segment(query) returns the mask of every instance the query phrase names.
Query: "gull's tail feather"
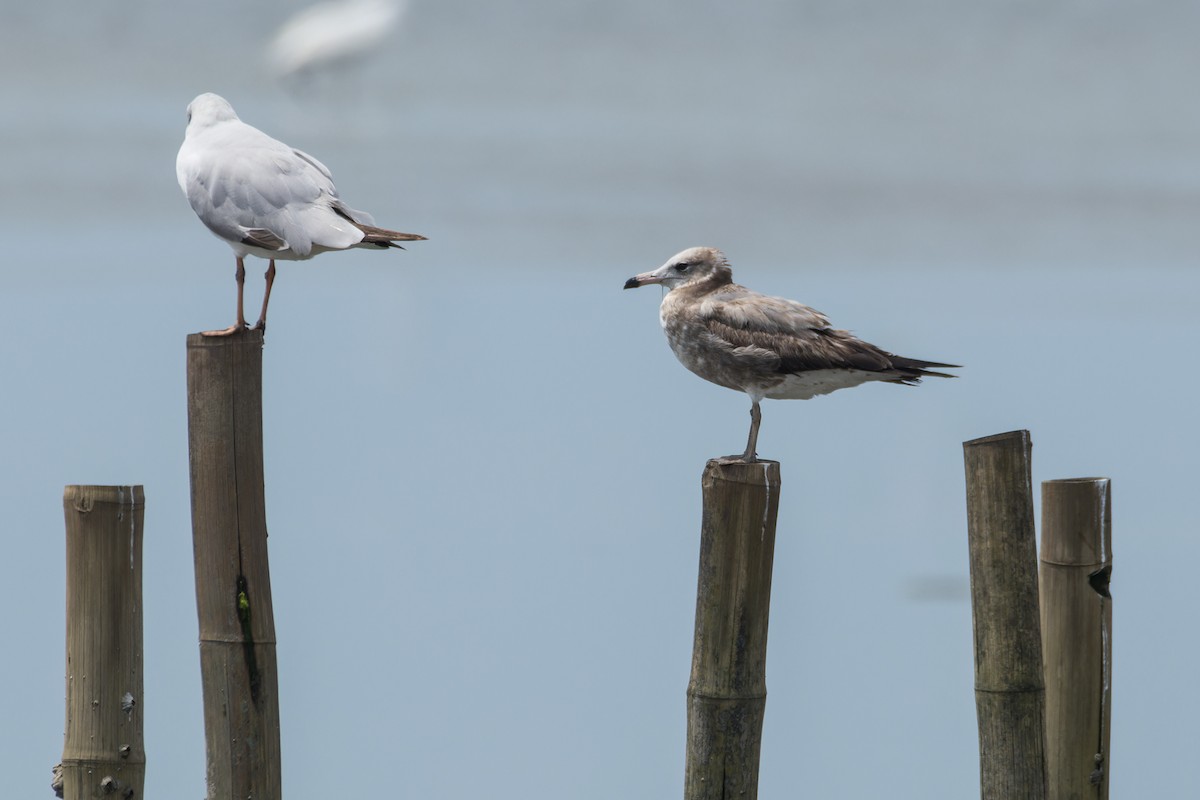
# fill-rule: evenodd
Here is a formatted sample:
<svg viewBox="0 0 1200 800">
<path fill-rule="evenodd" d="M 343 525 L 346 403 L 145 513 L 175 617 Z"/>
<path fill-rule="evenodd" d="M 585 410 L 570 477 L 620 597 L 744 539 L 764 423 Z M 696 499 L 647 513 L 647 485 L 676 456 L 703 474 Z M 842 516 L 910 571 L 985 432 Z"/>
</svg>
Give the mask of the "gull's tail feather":
<svg viewBox="0 0 1200 800">
<path fill-rule="evenodd" d="M 427 240 L 425 236 L 417 234 L 399 232 L 360 223 L 356 223 L 362 230 L 364 234 L 363 244 L 369 244 L 384 248 L 391 247 L 403 249 L 396 241 L 414 241 Z"/>
<path fill-rule="evenodd" d="M 894 382 L 903 383 L 914 383 L 925 377 L 956 378 L 953 374 L 937 371 L 929 368 L 944 368 L 948 369 L 961 368 L 959 365 L 908 358 L 892 355 L 890 359 L 894 368 L 905 373 L 903 377 Z"/>
<path fill-rule="evenodd" d="M 368 213 L 351 209 L 339 200 L 335 200 L 332 206 L 333 210 L 337 215 L 350 222 L 362 231 L 364 236 L 359 245 L 372 245 L 382 248 L 392 247 L 404 249 L 394 242 L 401 241 L 416 241 L 425 240 L 426 236 L 395 231 L 375 226 L 373 217 Z"/>
</svg>

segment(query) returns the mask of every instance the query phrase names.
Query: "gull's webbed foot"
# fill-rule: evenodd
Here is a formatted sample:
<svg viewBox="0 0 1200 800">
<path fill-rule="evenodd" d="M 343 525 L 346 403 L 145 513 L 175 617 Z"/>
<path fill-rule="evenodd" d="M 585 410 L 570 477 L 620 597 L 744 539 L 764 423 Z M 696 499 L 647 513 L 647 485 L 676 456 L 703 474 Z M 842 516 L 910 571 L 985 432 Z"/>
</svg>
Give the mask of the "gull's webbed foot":
<svg viewBox="0 0 1200 800">
<path fill-rule="evenodd" d="M 219 337 L 235 335 L 243 332 L 249 330 L 248 326 L 243 322 L 232 325 L 228 328 L 221 330 L 202 331 L 201 336 L 212 337 Z"/>
</svg>

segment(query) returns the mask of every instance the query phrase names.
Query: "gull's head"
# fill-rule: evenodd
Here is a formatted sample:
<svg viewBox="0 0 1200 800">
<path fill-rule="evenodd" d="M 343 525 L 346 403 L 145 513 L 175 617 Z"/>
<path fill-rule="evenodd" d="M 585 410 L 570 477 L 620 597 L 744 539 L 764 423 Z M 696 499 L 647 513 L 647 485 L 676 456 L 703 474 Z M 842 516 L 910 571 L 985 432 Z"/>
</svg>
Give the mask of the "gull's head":
<svg viewBox="0 0 1200 800">
<path fill-rule="evenodd" d="M 239 119 L 233 108 L 223 97 L 213 93 L 205 93 L 196 97 L 187 107 L 188 129 L 198 129 L 210 126 L 216 123 Z"/>
<path fill-rule="evenodd" d="M 688 284 L 698 282 L 718 275 L 723 284 L 732 281 L 732 273 L 724 255 L 719 249 L 708 247 L 692 247 L 677 254 L 656 270 L 634 276 L 626 281 L 624 289 L 636 288 L 650 284 L 661 284 L 669 290 Z"/>
</svg>

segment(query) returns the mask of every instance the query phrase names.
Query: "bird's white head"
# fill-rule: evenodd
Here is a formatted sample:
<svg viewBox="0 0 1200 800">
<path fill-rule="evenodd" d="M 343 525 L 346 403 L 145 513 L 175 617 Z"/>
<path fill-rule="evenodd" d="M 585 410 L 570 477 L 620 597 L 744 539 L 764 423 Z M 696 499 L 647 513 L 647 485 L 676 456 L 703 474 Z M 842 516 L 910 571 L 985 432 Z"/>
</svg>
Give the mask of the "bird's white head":
<svg viewBox="0 0 1200 800">
<path fill-rule="evenodd" d="M 656 270 L 634 276 L 625 283 L 624 289 L 635 288 L 650 284 L 661 284 L 669 290 L 719 275 L 727 282 L 731 279 L 731 271 L 726 258 L 720 250 L 710 247 L 692 247 L 677 254 Z"/>
<path fill-rule="evenodd" d="M 221 122 L 239 119 L 231 104 L 220 96 L 213 93 L 204 93 L 193 99 L 187 108 L 188 130 L 196 130 Z"/>
</svg>

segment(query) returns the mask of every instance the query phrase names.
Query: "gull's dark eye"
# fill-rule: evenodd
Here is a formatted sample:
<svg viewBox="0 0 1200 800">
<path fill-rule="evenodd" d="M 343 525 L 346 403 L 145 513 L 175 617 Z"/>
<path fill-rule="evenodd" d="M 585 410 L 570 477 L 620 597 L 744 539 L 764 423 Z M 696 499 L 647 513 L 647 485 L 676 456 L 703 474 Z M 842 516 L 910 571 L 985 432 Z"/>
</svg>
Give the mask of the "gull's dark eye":
<svg viewBox="0 0 1200 800">
<path fill-rule="evenodd" d="M 683 262 L 676 265 L 675 268 L 678 272 L 682 273 L 686 273 L 690 268 L 692 264 L 688 262 Z"/>
</svg>

